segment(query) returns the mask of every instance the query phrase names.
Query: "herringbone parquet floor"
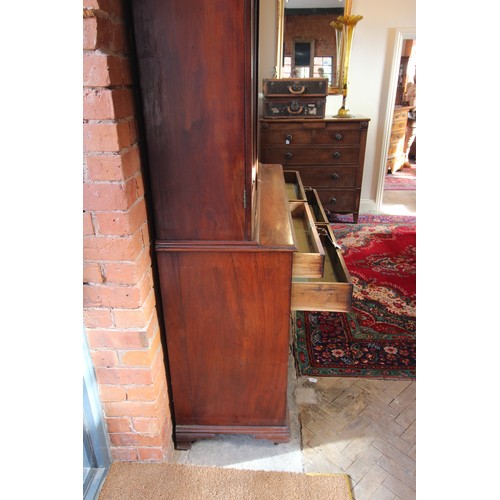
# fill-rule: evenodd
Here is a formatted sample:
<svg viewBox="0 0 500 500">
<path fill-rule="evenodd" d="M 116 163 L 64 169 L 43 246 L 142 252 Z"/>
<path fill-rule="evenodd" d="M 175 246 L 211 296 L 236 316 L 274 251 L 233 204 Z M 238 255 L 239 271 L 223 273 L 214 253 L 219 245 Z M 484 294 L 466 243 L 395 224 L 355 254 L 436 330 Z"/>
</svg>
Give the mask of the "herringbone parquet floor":
<svg viewBox="0 0 500 500">
<path fill-rule="evenodd" d="M 408 381 L 379 380 L 351 378 L 318 378 L 315 382 L 299 376 L 295 390 L 295 399 L 299 407 L 304 468 L 306 472 L 335 472 L 346 473 L 350 476 L 355 500 L 414 500 L 416 496 L 416 382 Z M 416 215 L 416 191 L 384 191 L 383 208 L 384 213 L 399 215 Z"/>
<path fill-rule="evenodd" d="M 346 473 L 351 479 L 355 500 L 412 500 L 416 498 L 416 413 L 415 409 L 416 383 L 411 381 L 392 381 L 336 377 L 312 379 L 299 377 L 295 391 L 295 399 L 299 407 L 304 467 L 305 472 Z"/>
</svg>

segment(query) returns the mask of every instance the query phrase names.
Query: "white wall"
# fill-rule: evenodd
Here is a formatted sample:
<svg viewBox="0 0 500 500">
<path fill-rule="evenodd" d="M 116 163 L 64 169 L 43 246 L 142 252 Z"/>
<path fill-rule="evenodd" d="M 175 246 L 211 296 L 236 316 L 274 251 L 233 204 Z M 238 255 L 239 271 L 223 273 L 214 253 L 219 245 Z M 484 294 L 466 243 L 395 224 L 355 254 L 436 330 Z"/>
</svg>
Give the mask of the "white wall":
<svg viewBox="0 0 500 500">
<path fill-rule="evenodd" d="M 395 28 L 416 28 L 416 0 L 352 0 L 352 14 L 362 15 L 363 19 L 358 23 L 354 36 L 350 64 L 347 106 L 353 114 L 371 118 L 368 133 L 361 201 L 361 211 L 374 210 L 379 173 L 385 122 L 387 118 L 387 94 L 391 73 L 395 39 Z M 260 0 L 259 80 L 272 77 L 272 73 L 275 62 L 275 43 L 276 9 L 275 0 Z M 328 96 L 326 116 L 337 114 L 342 99 L 337 96 Z"/>
</svg>

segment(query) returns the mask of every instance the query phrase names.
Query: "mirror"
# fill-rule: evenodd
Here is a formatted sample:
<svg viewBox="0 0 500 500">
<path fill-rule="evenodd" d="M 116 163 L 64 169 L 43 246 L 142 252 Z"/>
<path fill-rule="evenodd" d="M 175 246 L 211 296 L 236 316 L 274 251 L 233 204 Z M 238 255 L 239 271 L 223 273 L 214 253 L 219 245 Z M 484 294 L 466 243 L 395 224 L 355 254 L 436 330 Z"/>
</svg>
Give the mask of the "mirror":
<svg viewBox="0 0 500 500">
<path fill-rule="evenodd" d="M 342 44 L 337 44 L 337 30 L 330 25 L 338 16 L 350 15 L 351 7 L 351 0 L 276 0 L 277 12 L 277 40 L 276 45 L 277 49 L 275 78 L 287 78 L 291 77 L 306 78 L 329 78 L 329 94 L 342 94 L 341 75 L 344 57 Z"/>
</svg>

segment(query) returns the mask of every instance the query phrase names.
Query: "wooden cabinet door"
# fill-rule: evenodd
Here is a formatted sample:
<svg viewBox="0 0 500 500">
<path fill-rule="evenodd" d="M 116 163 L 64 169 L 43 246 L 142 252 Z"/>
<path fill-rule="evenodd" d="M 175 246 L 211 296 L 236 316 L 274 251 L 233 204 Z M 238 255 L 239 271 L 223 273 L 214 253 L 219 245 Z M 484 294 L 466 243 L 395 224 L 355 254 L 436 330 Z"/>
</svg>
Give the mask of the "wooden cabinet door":
<svg viewBox="0 0 500 500">
<path fill-rule="evenodd" d="M 180 240 L 246 240 L 250 238 L 250 201 L 252 170 L 256 163 L 255 140 L 256 115 L 255 63 L 254 0 L 226 0 L 222 3 L 203 0 L 142 0 L 133 3 L 133 18 L 146 139 L 157 239 Z"/>
</svg>

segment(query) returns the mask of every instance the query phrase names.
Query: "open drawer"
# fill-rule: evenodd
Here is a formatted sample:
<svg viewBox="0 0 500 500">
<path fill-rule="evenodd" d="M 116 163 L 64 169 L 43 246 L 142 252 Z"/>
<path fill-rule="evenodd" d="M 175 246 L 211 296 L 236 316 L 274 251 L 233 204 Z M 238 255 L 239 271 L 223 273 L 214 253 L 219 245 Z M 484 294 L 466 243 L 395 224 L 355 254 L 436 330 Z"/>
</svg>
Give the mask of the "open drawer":
<svg viewBox="0 0 500 500">
<path fill-rule="evenodd" d="M 316 229 L 325 253 L 323 272 L 323 276 L 315 278 L 292 276 L 291 310 L 316 311 L 347 312 L 351 310 L 353 287 L 352 281 L 334 237 L 332 230 L 329 226 L 318 224 Z"/>
<path fill-rule="evenodd" d="M 293 267 L 292 276 L 300 278 L 319 278 L 323 276 L 324 263 L 325 259 L 325 252 L 313 218 L 312 213 L 307 202 L 293 201 L 289 203 L 292 220 L 294 243 L 297 250 L 293 256 Z"/>
<path fill-rule="evenodd" d="M 310 187 L 305 186 L 304 189 L 307 201 L 311 210 L 315 223 L 324 224 L 328 225 L 329 221 L 326 213 L 322 205 L 318 194 L 316 190 Z"/>
<path fill-rule="evenodd" d="M 307 201 L 304 187 L 298 171 L 290 170 L 283 170 L 285 182 L 287 196 L 289 201 Z"/>
</svg>

